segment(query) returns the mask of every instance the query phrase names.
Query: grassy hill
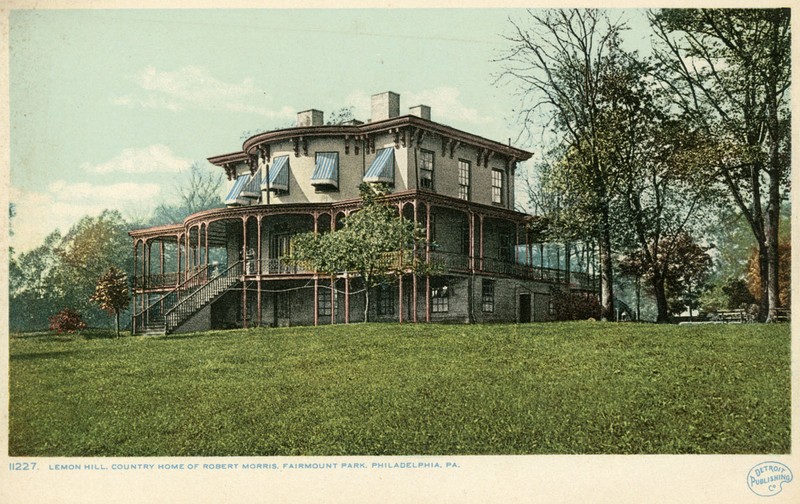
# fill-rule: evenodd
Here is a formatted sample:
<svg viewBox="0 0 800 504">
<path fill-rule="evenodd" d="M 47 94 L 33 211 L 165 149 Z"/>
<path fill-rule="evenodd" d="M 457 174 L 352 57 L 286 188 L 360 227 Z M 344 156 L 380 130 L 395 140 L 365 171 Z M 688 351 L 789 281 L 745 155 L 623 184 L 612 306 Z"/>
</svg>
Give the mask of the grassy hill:
<svg viewBox="0 0 800 504">
<path fill-rule="evenodd" d="M 10 342 L 10 454 L 16 456 L 302 455 L 637 453 L 788 453 L 790 448 L 790 331 L 788 325 L 728 325 L 666 326 L 582 322 L 542 324 L 471 326 L 368 324 L 344 326 L 220 331 L 161 337 L 108 338 L 112 333 L 87 333 L 80 335 L 12 334 Z"/>
</svg>

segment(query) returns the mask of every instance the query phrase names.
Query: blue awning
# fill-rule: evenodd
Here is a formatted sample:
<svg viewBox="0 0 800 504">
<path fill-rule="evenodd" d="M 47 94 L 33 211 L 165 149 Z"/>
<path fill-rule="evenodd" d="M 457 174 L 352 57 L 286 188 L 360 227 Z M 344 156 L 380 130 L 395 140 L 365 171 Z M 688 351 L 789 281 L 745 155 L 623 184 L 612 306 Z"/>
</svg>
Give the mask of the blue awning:
<svg viewBox="0 0 800 504">
<path fill-rule="evenodd" d="M 241 192 L 248 181 L 252 176 L 248 174 L 238 176 L 232 187 L 225 200 L 226 205 L 235 204 L 239 204 L 242 202 L 239 198 Z"/>
<path fill-rule="evenodd" d="M 376 157 L 365 174 L 363 180 L 365 182 L 382 182 L 392 184 L 394 183 L 394 173 L 395 169 L 394 162 L 394 148 L 391 147 L 378 150 Z"/>
<path fill-rule="evenodd" d="M 256 173 L 252 175 L 243 189 L 241 195 L 248 198 L 259 199 L 261 196 L 261 175 L 260 171 L 256 171 Z"/>
<path fill-rule="evenodd" d="M 269 169 L 269 177 L 268 188 L 274 190 L 288 191 L 289 179 L 289 156 L 280 156 L 275 158 Z"/>
<path fill-rule="evenodd" d="M 338 188 L 338 152 L 316 153 L 316 166 L 311 178 L 311 185 L 326 185 L 333 186 Z"/>
</svg>

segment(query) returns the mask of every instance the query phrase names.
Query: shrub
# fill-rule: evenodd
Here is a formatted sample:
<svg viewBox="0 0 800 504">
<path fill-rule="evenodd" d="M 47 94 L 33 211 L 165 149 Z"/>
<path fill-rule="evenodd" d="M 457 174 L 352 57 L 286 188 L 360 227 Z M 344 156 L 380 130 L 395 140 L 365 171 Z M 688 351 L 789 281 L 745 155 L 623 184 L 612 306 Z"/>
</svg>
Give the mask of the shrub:
<svg viewBox="0 0 800 504">
<path fill-rule="evenodd" d="M 601 314 L 601 306 L 596 295 L 590 293 L 563 291 L 554 287 L 551 291 L 551 299 L 554 305 L 555 315 L 557 320 L 574 320 L 599 319 Z"/>
<path fill-rule="evenodd" d="M 50 325 L 48 329 L 56 331 L 60 334 L 63 333 L 73 333 L 84 329 L 87 327 L 80 314 L 76 311 L 66 308 L 49 318 Z"/>
</svg>

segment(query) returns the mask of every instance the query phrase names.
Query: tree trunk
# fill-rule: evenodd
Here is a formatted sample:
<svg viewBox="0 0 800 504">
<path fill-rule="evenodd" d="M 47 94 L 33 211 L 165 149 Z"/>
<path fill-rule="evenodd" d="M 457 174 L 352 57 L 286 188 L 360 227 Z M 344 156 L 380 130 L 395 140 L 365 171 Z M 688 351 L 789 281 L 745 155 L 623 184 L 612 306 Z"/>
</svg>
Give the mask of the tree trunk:
<svg viewBox="0 0 800 504">
<path fill-rule="evenodd" d="M 652 284 L 656 298 L 657 314 L 656 323 L 668 323 L 670 319 L 665 286 L 665 281 L 663 277 L 660 273 L 656 273 L 653 275 Z"/>
<path fill-rule="evenodd" d="M 116 336 L 118 339 L 120 335 L 119 320 L 119 311 L 115 311 L 115 319 L 116 325 L 115 323 L 116 331 Z"/>
<path fill-rule="evenodd" d="M 369 321 L 369 316 L 368 318 L 369 313 L 370 299 L 370 289 L 369 284 L 368 285 L 365 281 L 365 300 L 364 321 L 365 323 Z"/>
<path fill-rule="evenodd" d="M 615 317 L 613 287 L 613 278 L 610 231 L 608 222 L 609 218 L 606 209 L 602 218 L 603 222 L 602 236 L 599 242 L 600 247 L 600 269 L 601 283 L 600 287 L 601 295 L 601 320 L 606 321 L 614 321 Z"/>
<path fill-rule="evenodd" d="M 759 285 L 760 291 L 758 320 L 764 322 L 767 318 L 769 311 L 769 294 L 768 290 L 769 276 L 769 255 L 767 245 L 763 242 L 759 242 L 758 247 L 758 254 L 759 272 L 760 280 Z"/>
</svg>

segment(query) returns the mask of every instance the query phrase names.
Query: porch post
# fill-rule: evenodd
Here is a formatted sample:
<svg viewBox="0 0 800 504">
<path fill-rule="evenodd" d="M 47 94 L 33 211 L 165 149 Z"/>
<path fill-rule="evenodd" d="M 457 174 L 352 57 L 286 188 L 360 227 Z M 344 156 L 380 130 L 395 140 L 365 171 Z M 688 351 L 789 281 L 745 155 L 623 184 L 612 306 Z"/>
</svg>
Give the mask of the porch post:
<svg viewBox="0 0 800 504">
<path fill-rule="evenodd" d="M 330 280 L 331 302 L 331 325 L 335 324 L 335 311 L 336 313 L 335 306 L 336 306 L 335 299 L 336 299 L 335 294 L 335 276 L 331 276 Z"/>
<path fill-rule="evenodd" d="M 247 235 L 246 231 L 247 221 L 247 216 L 242 219 L 243 225 L 243 271 L 242 303 L 243 323 L 243 327 L 248 328 L 247 319 L 247 291 L 245 277 L 246 279 L 247 267 L 247 255 L 246 257 L 247 249 Z"/>
<path fill-rule="evenodd" d="M 417 306 L 418 302 L 417 283 L 417 275 L 416 271 L 412 274 L 413 293 L 412 291 L 413 314 L 412 313 L 414 323 L 418 322 Z M 418 225 L 418 220 L 417 203 L 416 198 L 413 202 L 413 215 L 415 227 Z M 414 246 L 414 261 L 418 260 L 417 259 L 417 244 L 415 239 Z"/>
<path fill-rule="evenodd" d="M 314 275 L 314 293 L 313 306 L 314 322 L 314 326 L 318 326 L 318 292 L 319 286 L 318 275 Z"/>
<path fill-rule="evenodd" d="M 136 335 L 136 309 L 137 305 L 136 301 L 136 279 L 137 275 L 138 251 L 138 239 L 134 241 L 133 271 L 134 284 L 133 293 L 133 303 L 132 301 L 133 309 L 131 315 L 132 333 Z"/>
<path fill-rule="evenodd" d="M 208 267 L 209 263 L 209 241 L 208 237 L 209 231 L 209 222 L 205 223 L 204 243 L 205 251 L 204 253 L 205 257 L 205 266 Z"/>
<path fill-rule="evenodd" d="M 181 281 L 181 253 L 182 245 L 181 234 L 176 235 L 177 261 L 176 268 L 176 289 L 180 285 Z"/>
<path fill-rule="evenodd" d="M 398 318 L 401 325 L 403 322 L 403 277 L 402 272 L 399 277 L 398 290 L 399 302 L 398 304 L 399 308 L 398 312 L 399 312 Z"/>
<path fill-rule="evenodd" d="M 475 250 L 475 239 L 474 212 L 469 212 L 469 268 L 473 273 L 475 269 L 475 256 L 474 252 Z"/>
<path fill-rule="evenodd" d="M 201 264 L 201 237 L 202 225 L 198 225 L 197 245 L 196 256 L 196 263 L 199 270 L 199 268 Z"/>
<path fill-rule="evenodd" d="M 257 326 L 261 328 L 262 322 L 262 307 L 261 266 L 261 231 L 262 215 L 257 215 L 257 241 L 256 270 L 258 279 L 257 284 Z"/>
<path fill-rule="evenodd" d="M 345 273 L 345 324 L 349 324 L 350 320 L 350 291 L 349 293 L 350 281 L 349 274 Z"/>
<path fill-rule="evenodd" d="M 431 212 L 430 203 L 426 203 L 426 263 L 430 265 L 430 238 L 431 234 L 430 225 L 430 218 Z M 426 312 L 426 322 L 430 322 L 431 315 L 430 294 L 430 275 L 429 272 L 426 276 L 425 288 L 426 290 L 425 294 L 426 306 L 425 310 Z"/>
<path fill-rule="evenodd" d="M 160 265 L 160 273 L 163 277 L 164 273 L 164 244 L 163 240 L 160 240 L 159 243 Z"/>
<path fill-rule="evenodd" d="M 480 228 L 480 249 L 479 253 L 480 259 L 480 270 L 483 271 L 484 269 L 484 218 L 483 214 L 479 214 Z"/>
</svg>

